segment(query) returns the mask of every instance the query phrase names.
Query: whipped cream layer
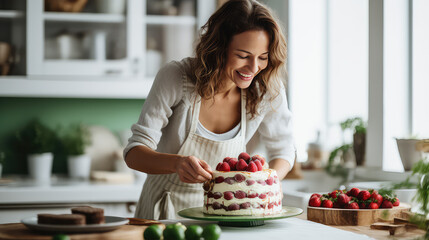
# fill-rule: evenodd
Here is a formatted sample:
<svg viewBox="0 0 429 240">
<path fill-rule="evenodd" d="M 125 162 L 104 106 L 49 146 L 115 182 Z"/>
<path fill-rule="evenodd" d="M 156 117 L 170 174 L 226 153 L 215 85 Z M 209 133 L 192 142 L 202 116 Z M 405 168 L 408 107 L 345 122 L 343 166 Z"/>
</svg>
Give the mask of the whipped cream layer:
<svg viewBox="0 0 429 240">
<path fill-rule="evenodd" d="M 267 215 L 279 213 L 282 209 L 281 203 L 283 195 L 280 188 L 280 184 L 275 170 L 271 169 L 263 169 L 265 170 L 255 172 L 237 171 L 224 172 L 222 171 L 214 171 L 211 187 L 204 192 L 204 204 L 203 213 L 219 215 Z"/>
</svg>

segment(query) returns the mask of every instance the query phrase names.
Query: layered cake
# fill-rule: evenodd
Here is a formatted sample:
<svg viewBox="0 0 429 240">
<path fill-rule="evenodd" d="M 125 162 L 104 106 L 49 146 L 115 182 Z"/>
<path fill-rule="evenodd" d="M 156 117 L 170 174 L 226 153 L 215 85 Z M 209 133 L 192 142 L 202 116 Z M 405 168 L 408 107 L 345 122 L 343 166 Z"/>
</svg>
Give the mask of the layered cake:
<svg viewBox="0 0 429 240">
<path fill-rule="evenodd" d="M 267 168 L 263 157 L 256 155 L 251 157 L 246 153 L 241 153 L 238 158 L 225 158 L 222 163 L 219 163 L 215 171 L 213 171 L 213 179 L 204 183 L 204 203 L 203 212 L 207 214 L 222 215 L 268 215 L 280 213 L 282 210 L 282 194 L 279 180 L 275 170 Z"/>
</svg>

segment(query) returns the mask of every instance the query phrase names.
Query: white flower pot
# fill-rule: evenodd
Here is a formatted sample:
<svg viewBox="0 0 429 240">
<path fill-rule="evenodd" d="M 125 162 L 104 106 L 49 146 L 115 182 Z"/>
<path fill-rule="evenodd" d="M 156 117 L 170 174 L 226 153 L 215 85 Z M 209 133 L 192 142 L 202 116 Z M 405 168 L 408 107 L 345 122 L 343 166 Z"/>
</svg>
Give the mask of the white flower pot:
<svg viewBox="0 0 429 240">
<path fill-rule="evenodd" d="M 417 150 L 416 147 L 417 142 L 421 141 L 417 139 L 396 139 L 397 145 L 401 160 L 403 164 L 404 170 L 407 171 L 411 170 L 413 164 L 417 162 L 423 158 L 423 154 L 422 152 Z"/>
<path fill-rule="evenodd" d="M 82 155 L 68 156 L 67 162 L 68 164 L 68 170 L 69 176 L 70 178 L 79 179 L 88 179 L 90 175 L 91 161 L 91 159 L 89 155 L 84 154 Z"/>
<path fill-rule="evenodd" d="M 38 182 L 46 182 L 50 181 L 51 174 L 52 170 L 53 158 L 53 153 L 49 152 L 47 153 L 35 154 L 31 154 L 27 156 L 28 170 L 30 177 L 37 181 Z"/>
</svg>

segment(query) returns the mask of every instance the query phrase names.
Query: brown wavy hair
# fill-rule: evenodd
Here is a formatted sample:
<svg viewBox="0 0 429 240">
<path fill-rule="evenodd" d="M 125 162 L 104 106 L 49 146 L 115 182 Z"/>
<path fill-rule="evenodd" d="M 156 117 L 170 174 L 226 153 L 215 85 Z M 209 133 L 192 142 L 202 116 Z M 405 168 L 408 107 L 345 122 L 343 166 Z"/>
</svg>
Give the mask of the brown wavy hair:
<svg viewBox="0 0 429 240">
<path fill-rule="evenodd" d="M 279 25 L 276 19 L 267 7 L 253 0 L 230 0 L 224 4 L 210 17 L 208 21 L 201 29 L 200 39 L 196 47 L 196 57 L 192 65 L 192 71 L 189 72 L 190 79 L 194 82 L 197 91 L 199 95 L 206 99 L 213 98 L 220 88 L 221 89 L 224 83 L 222 76 L 227 60 L 227 54 L 228 48 L 233 36 L 251 30 L 263 30 L 267 32 L 269 36 L 269 43 L 268 66 L 255 76 L 251 84 L 246 90 L 246 111 L 251 114 L 252 118 L 258 114 L 258 106 L 267 92 L 271 93 L 270 102 L 278 95 L 281 82 L 280 77 L 284 73 L 287 54 L 287 48 L 285 38 Z"/>
</svg>

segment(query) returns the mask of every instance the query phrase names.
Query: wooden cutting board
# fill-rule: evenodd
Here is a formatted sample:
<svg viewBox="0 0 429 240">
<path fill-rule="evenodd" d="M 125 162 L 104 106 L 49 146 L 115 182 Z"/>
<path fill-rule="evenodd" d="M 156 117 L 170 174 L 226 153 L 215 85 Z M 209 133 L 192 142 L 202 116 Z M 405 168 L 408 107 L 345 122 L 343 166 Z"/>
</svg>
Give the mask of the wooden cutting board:
<svg viewBox="0 0 429 240">
<path fill-rule="evenodd" d="M 92 240 L 96 239 L 105 240 L 143 240 L 143 233 L 147 226 L 124 225 L 117 229 L 113 231 L 101 233 L 70 234 L 67 235 L 73 240 Z M 31 230 L 21 223 L 11 223 L 9 224 L 4 224 L 0 225 L 0 239 L 3 240 L 51 240 L 53 235 L 49 234 L 39 233 Z"/>
<path fill-rule="evenodd" d="M 411 208 L 409 204 L 401 203 L 400 206 L 389 209 L 355 209 L 357 210 L 349 209 L 337 209 L 329 208 L 307 207 L 307 219 L 316 222 L 328 225 L 337 225 L 344 226 L 348 225 L 357 226 L 371 225 L 372 223 L 376 222 L 380 219 L 387 221 L 392 221 L 394 217 L 400 217 L 401 213 L 405 211 L 410 211 Z"/>
</svg>

